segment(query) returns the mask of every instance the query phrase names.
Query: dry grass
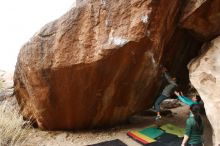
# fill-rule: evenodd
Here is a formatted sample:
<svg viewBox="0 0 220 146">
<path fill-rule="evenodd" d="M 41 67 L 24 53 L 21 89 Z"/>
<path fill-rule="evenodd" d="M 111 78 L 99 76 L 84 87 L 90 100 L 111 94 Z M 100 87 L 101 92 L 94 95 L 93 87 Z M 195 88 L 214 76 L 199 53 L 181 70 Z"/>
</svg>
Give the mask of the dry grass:
<svg viewBox="0 0 220 146">
<path fill-rule="evenodd" d="M 5 146 L 24 145 L 25 141 L 25 139 L 29 136 L 30 136 L 31 131 L 30 128 L 31 127 L 29 122 L 24 121 L 22 117 L 18 112 L 18 108 L 17 110 L 16 107 L 10 104 L 10 102 L 6 101 L 4 101 L 0 103 L 0 144 L 1 146 Z"/>
<path fill-rule="evenodd" d="M 0 90 L 1 92 L 2 85 L 2 81 L 0 79 Z"/>
</svg>

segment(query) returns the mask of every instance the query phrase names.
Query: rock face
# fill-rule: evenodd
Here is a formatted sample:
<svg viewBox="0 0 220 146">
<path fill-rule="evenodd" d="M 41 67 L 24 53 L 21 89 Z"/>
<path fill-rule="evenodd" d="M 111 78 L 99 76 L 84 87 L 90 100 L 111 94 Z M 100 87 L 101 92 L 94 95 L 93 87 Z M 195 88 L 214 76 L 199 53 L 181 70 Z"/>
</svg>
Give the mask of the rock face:
<svg viewBox="0 0 220 146">
<path fill-rule="evenodd" d="M 199 57 L 194 60 L 189 64 L 190 74 L 190 80 L 201 96 L 205 104 L 206 113 L 211 124 L 213 128 L 213 141 L 215 146 L 218 146 L 220 143 L 220 130 L 219 123 L 220 117 L 218 113 L 220 108 L 220 55 L 220 37 L 218 37 L 210 43 L 203 48 L 207 50 L 205 51 Z"/>
<path fill-rule="evenodd" d="M 6 99 L 8 97 L 14 96 L 13 95 L 14 91 L 13 82 L 13 72 L 8 72 L 1 70 L 0 71 L 0 101 L 2 101 Z"/>
<path fill-rule="evenodd" d="M 201 49 L 202 53 L 189 64 L 190 76 L 190 80 L 194 87 L 196 88 L 204 102 L 206 113 L 209 120 L 212 126 L 213 130 L 213 142 L 215 146 L 219 146 L 220 142 L 220 129 L 218 124 L 219 119 L 218 112 L 220 108 L 220 91 L 219 93 L 220 85 L 219 81 L 220 67 L 220 37 L 217 37 L 220 35 L 220 0 L 199 0 L 197 1 L 193 0 L 189 0 L 184 10 L 184 14 L 180 22 L 181 26 L 187 29 L 197 38 L 205 42 Z M 209 41 L 216 37 L 217 38 L 211 42 Z M 209 42 L 211 43 L 205 43 Z"/>
<path fill-rule="evenodd" d="M 86 3 L 86 0 L 76 0 L 76 6 L 78 6 L 83 3 Z"/>
<path fill-rule="evenodd" d="M 159 91 L 162 79 L 160 69 L 161 65 L 165 65 L 174 73 L 180 76 L 181 80 L 187 80 L 188 72 L 186 66 L 190 59 L 196 56 L 202 42 L 199 41 L 186 30 L 181 28 L 182 27 L 189 29 L 193 28 L 196 36 L 205 36 L 206 39 L 217 34 L 211 32 L 205 35 L 191 23 L 194 16 L 203 12 L 202 8 L 208 1 L 203 0 L 192 4 L 193 0 L 189 0 L 185 3 L 181 0 L 173 0 L 169 3 L 161 0 L 135 0 L 131 1 L 119 0 L 93 0 L 89 1 L 81 0 L 77 0 L 77 6 L 55 21 L 46 25 L 27 43 L 22 48 L 19 54 L 14 77 L 15 93 L 23 115 L 36 121 L 39 127 L 43 129 L 79 129 L 113 125 L 124 121 L 133 114 L 144 109 L 151 107 Z"/>
<path fill-rule="evenodd" d="M 204 41 L 206 41 L 214 38 L 220 34 L 220 26 L 219 28 L 220 20 L 220 1 L 218 0 L 189 0 L 188 4 L 187 2 L 183 15 L 184 14 L 180 22 L 181 22 L 181 26 L 189 30 L 198 38 Z"/>
<path fill-rule="evenodd" d="M 14 79 L 16 96 L 21 108 L 22 114 L 26 117 L 31 117 L 36 121 L 40 128 L 47 129 L 78 129 L 112 125 L 123 121 L 136 112 L 146 108 L 151 107 L 161 83 L 160 69 L 160 63 L 172 62 L 172 59 L 165 62 L 164 58 L 172 57 L 169 52 L 177 52 L 182 50 L 175 47 L 166 50 L 165 46 L 169 44 L 171 36 L 173 37 L 177 25 L 177 21 L 182 4 L 180 0 L 174 0 L 170 3 L 163 1 L 137 0 L 127 2 L 123 0 L 115 1 L 105 0 L 97 1 L 88 1 L 71 10 L 59 19 L 47 25 L 30 40 L 20 51 L 16 67 Z M 167 56 L 163 56 L 166 51 Z"/>
</svg>

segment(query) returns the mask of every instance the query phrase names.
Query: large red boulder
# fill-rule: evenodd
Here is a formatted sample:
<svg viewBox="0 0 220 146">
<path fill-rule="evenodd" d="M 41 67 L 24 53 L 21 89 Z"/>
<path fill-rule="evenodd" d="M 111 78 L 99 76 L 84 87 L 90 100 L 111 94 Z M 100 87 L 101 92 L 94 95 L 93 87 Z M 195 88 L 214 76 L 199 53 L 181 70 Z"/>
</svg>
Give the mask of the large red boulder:
<svg viewBox="0 0 220 146">
<path fill-rule="evenodd" d="M 161 75 L 160 68 L 161 64 L 166 64 L 175 71 L 185 65 L 187 61 L 184 56 L 188 56 L 188 53 L 191 48 L 198 48 L 199 44 L 183 30 L 177 28 L 183 4 L 181 0 L 172 0 L 169 2 L 162 0 L 151 1 L 147 0 L 135 0 L 131 1 L 119 0 L 114 0 L 110 1 L 106 0 L 92 0 L 77 4 L 77 7 L 72 9 L 60 18 L 46 25 L 25 44 L 20 51 L 18 58 L 14 77 L 15 91 L 16 97 L 21 107 L 21 112 L 25 117 L 34 119 L 40 128 L 45 129 L 78 129 L 112 125 L 124 121 L 133 114 L 146 108 L 151 107 L 158 92 L 161 82 Z"/>
</svg>

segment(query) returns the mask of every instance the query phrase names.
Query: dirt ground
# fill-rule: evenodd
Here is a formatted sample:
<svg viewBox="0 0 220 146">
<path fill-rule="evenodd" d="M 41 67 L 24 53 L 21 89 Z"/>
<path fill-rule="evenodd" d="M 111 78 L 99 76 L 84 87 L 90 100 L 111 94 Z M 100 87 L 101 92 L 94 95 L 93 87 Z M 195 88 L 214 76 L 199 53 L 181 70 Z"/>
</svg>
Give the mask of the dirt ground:
<svg viewBox="0 0 220 146">
<path fill-rule="evenodd" d="M 123 142 L 129 146 L 141 146 L 141 144 L 140 144 L 129 137 L 128 137 L 126 133 L 131 130 L 140 130 L 147 126 L 154 124 L 162 125 L 163 124 L 170 123 L 180 127 L 184 128 L 185 124 L 185 121 L 188 115 L 188 106 L 184 105 L 181 106 L 173 109 L 171 109 L 172 113 L 172 115 L 163 116 L 161 120 L 157 122 L 156 123 L 153 116 L 151 116 L 142 114 L 138 114 L 130 118 L 128 123 L 112 128 L 104 129 L 100 129 L 85 131 L 74 131 L 64 132 L 60 131 L 52 132 L 41 131 L 37 129 L 33 129 L 32 133 L 26 142 L 26 145 L 45 146 L 83 146 L 97 143 L 110 140 L 117 139 L 121 140 Z M 210 125 L 208 121 L 204 115 L 203 117 L 205 124 L 205 131 L 204 136 L 205 142 L 205 146 L 212 146 L 212 130 Z"/>
<path fill-rule="evenodd" d="M 112 128 L 102 129 L 89 130 L 81 131 L 42 131 L 36 128 L 32 128 L 29 135 L 26 139 L 25 143 L 22 144 L 22 146 L 82 146 L 99 143 L 100 142 L 116 139 L 120 140 L 129 146 L 140 146 L 142 145 L 127 136 L 127 132 L 131 130 L 140 130 L 150 125 L 155 124 L 160 125 L 170 123 L 180 127 L 184 128 L 186 119 L 188 115 L 189 111 L 189 107 L 183 104 L 179 107 L 171 109 L 172 114 L 168 114 L 167 116 L 163 116 L 161 120 L 155 122 L 154 117 L 146 112 L 143 112 L 135 115 L 129 119 L 129 122 Z M 212 129 L 205 115 L 203 118 L 205 125 L 205 130 L 204 134 L 205 146 L 212 146 Z M 2 98 L 11 101 L 15 102 L 15 98 L 13 95 L 12 97 Z M 11 87 L 7 89 L 11 89 Z M 13 106 L 16 104 L 12 104 Z"/>
</svg>

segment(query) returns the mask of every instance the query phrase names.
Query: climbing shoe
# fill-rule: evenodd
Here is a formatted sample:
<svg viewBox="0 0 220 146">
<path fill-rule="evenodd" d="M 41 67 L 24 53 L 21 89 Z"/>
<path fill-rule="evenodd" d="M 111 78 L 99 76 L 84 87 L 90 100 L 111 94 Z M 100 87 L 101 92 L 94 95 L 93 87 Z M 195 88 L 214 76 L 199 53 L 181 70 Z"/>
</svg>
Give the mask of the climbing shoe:
<svg viewBox="0 0 220 146">
<path fill-rule="evenodd" d="M 157 116 L 156 115 L 155 120 L 158 120 L 162 118 L 161 116 Z"/>
</svg>

